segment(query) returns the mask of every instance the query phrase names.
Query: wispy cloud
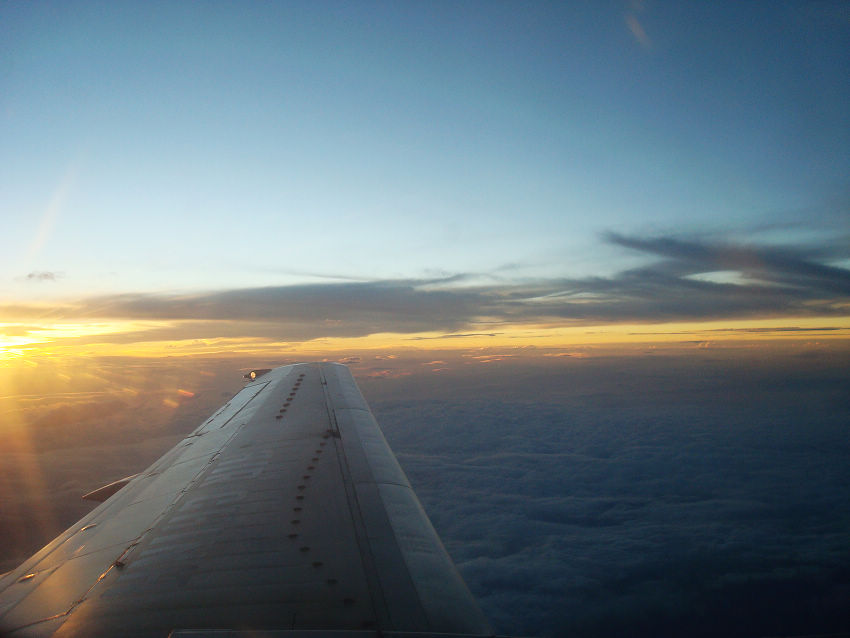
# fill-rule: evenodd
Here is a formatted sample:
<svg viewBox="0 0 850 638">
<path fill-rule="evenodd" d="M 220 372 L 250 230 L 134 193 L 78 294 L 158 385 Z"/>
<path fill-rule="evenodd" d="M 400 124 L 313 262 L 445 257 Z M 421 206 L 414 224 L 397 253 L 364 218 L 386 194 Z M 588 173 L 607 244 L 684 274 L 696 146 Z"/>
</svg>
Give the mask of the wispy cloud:
<svg viewBox="0 0 850 638">
<path fill-rule="evenodd" d="M 23 277 L 24 280 L 34 282 L 55 281 L 64 276 L 65 273 L 49 271 L 32 271 Z"/>
<path fill-rule="evenodd" d="M 652 42 L 634 13 L 626 16 L 626 20 L 627 26 L 638 43 L 647 48 L 651 47 Z"/>
<path fill-rule="evenodd" d="M 626 24 L 629 30 L 637 42 L 644 48 L 651 48 L 652 42 L 638 18 L 638 13 L 642 12 L 645 8 L 643 2 L 633 1 L 629 3 L 629 10 L 625 17 Z"/>
<path fill-rule="evenodd" d="M 706 330 L 704 332 L 725 333 L 765 334 L 786 333 L 824 333 L 845 331 L 848 329 L 836 326 L 824 327 L 775 326 L 777 327 L 739 327 L 717 328 Z M 686 331 L 665 332 L 631 332 L 632 335 L 685 335 L 693 333 Z"/>
<path fill-rule="evenodd" d="M 497 333 L 457 333 L 443 334 L 435 336 L 422 336 L 412 337 L 411 340 L 430 340 L 454 338 L 483 337 L 495 337 L 500 335 L 502 333 Z"/>
</svg>

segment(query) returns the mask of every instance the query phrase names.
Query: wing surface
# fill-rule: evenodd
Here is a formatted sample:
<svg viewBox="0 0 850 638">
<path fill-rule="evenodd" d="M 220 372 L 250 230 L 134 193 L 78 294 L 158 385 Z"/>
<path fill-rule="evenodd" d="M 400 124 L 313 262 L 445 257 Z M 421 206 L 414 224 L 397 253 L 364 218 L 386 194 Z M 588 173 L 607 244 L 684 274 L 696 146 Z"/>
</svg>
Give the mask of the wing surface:
<svg viewBox="0 0 850 638">
<path fill-rule="evenodd" d="M 18 568 L 0 578 L 0 630 L 11 636 L 223 636 L 298 635 L 369 636 L 399 632 L 490 635 L 490 628 L 448 556 L 345 365 L 321 363 L 284 366 L 255 377 L 239 393 L 169 452 Z"/>
</svg>

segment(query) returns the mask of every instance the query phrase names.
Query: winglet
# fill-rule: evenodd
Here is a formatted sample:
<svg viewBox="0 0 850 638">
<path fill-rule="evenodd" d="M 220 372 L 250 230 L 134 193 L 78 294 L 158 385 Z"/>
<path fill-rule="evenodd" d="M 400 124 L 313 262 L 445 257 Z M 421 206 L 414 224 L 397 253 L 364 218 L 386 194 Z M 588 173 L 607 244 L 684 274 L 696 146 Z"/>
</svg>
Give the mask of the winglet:
<svg viewBox="0 0 850 638">
<path fill-rule="evenodd" d="M 83 499 L 101 502 L 106 500 L 122 488 L 134 478 L 139 475 L 134 473 L 134 475 L 126 477 L 108 484 L 86 494 L 82 496 Z"/>
</svg>

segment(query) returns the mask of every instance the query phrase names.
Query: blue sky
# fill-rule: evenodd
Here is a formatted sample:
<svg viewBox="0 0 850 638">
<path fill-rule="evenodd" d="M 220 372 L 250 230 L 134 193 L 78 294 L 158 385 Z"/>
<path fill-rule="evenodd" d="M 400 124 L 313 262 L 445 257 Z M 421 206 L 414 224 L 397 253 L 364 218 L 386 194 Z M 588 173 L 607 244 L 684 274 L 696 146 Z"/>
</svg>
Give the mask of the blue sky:
<svg viewBox="0 0 850 638">
<path fill-rule="evenodd" d="M 818 264 L 846 268 L 848 227 L 850 156 L 850 13 L 843 3 L 549 3 L 471 2 L 387 3 L 12 3 L 0 6 L 0 218 L 0 295 L 9 300 L 40 300 L 120 293 L 223 290 L 346 280 L 423 280 L 465 274 L 467 283 L 550 281 L 565 278 L 612 277 L 651 258 L 610 239 L 609 233 L 642 240 L 665 238 L 721 246 L 773 246 L 802 251 Z"/>
</svg>

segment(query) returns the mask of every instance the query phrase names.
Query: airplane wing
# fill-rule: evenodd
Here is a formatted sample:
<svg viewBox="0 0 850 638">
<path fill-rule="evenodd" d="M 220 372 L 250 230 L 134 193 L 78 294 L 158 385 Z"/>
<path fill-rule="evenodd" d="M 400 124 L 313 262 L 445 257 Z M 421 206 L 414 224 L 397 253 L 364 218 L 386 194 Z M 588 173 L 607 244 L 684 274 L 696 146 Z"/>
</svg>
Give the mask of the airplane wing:
<svg viewBox="0 0 850 638">
<path fill-rule="evenodd" d="M 396 633 L 492 635 L 488 625 L 437 536 L 347 368 L 338 364 L 295 364 L 248 376 L 247 386 L 149 469 L 105 488 L 103 503 L 19 567 L 0 578 L 0 634 L 12 636 L 88 637 L 93 636 L 266 636 L 366 638 Z"/>
</svg>

